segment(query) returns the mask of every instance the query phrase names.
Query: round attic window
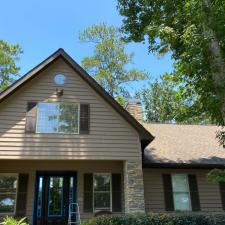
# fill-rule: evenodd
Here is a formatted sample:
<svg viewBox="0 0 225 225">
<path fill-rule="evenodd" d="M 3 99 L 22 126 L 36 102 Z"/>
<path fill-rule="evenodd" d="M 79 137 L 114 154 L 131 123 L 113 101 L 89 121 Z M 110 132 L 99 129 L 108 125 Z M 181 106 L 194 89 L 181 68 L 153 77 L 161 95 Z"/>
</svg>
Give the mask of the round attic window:
<svg viewBox="0 0 225 225">
<path fill-rule="evenodd" d="M 62 74 L 57 74 L 56 76 L 55 74 L 54 81 L 57 85 L 61 85 L 65 84 L 66 77 Z"/>
</svg>

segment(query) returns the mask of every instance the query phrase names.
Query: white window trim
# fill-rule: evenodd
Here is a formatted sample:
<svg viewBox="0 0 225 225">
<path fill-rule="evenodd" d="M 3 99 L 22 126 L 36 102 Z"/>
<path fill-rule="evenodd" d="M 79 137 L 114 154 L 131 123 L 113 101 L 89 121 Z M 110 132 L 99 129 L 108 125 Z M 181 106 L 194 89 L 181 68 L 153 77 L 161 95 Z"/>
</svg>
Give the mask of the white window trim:
<svg viewBox="0 0 225 225">
<path fill-rule="evenodd" d="M 110 173 L 93 173 L 93 183 L 92 187 L 93 185 L 92 190 L 93 188 L 92 192 L 93 198 L 92 196 L 93 211 L 94 213 L 102 211 L 105 211 L 110 210 L 108 211 L 112 212 L 112 174 Z M 95 195 L 94 188 L 94 176 L 96 175 L 106 175 L 110 177 L 110 209 L 109 209 L 104 208 L 95 210 L 94 199 L 94 193 Z"/>
<path fill-rule="evenodd" d="M 17 177 L 17 181 L 16 192 L 15 200 L 14 211 L 12 212 L 3 212 L 5 213 L 1 212 L 0 211 L 0 216 L 9 215 L 15 215 L 16 213 L 17 198 L 18 196 L 18 182 L 19 184 L 18 180 L 19 182 L 19 177 L 17 173 L 0 173 L 0 177 L 1 175 L 5 176 L 3 175 L 8 176 L 13 176 Z"/>
<path fill-rule="evenodd" d="M 38 102 L 37 105 L 36 121 L 35 133 L 40 134 L 61 134 L 72 135 L 76 135 L 80 133 L 80 103 L 75 103 L 59 102 Z M 78 130 L 76 133 L 56 132 L 39 132 L 38 129 L 38 115 L 39 110 L 38 108 L 40 103 L 53 104 L 59 104 L 74 105 L 78 105 Z M 57 116 L 59 116 L 58 114 Z M 58 127 L 57 128 L 58 130 Z"/>
<path fill-rule="evenodd" d="M 186 177 L 187 185 L 188 192 L 189 202 L 189 206 L 190 206 L 189 210 L 175 209 L 175 201 L 174 194 L 177 193 L 187 193 L 187 192 L 175 192 L 173 189 L 173 184 L 172 187 L 173 194 L 174 210 L 176 211 L 191 212 L 192 210 L 192 206 L 191 199 L 190 190 L 188 176 L 187 174 L 177 173 L 175 174 L 174 172 L 172 175 L 171 173 L 172 184 L 173 182 L 173 177 L 176 176 L 184 176 Z"/>
</svg>

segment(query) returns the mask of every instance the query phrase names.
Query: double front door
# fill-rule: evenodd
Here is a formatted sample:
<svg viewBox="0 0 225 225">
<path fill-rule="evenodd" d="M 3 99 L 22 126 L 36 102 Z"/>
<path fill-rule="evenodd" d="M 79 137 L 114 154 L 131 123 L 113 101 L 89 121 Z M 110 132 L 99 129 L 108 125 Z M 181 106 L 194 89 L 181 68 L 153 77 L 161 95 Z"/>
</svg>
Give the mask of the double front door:
<svg viewBox="0 0 225 225">
<path fill-rule="evenodd" d="M 77 179 L 76 172 L 38 172 L 36 182 L 36 194 L 34 218 L 34 225 L 68 225 L 69 207 L 70 203 L 76 202 L 77 183 Z M 74 222 L 77 218 L 73 218 Z"/>
</svg>

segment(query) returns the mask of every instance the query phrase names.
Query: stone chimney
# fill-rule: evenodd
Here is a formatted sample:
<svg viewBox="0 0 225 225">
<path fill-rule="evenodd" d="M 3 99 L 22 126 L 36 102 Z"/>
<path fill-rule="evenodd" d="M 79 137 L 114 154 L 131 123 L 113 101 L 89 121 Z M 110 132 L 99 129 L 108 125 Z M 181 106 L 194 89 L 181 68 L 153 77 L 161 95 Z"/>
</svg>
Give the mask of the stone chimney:
<svg viewBox="0 0 225 225">
<path fill-rule="evenodd" d="M 125 108 L 137 121 L 141 123 L 142 121 L 143 123 L 143 119 L 142 106 L 140 100 L 136 99 L 132 99 L 128 100 L 128 101 Z"/>
</svg>

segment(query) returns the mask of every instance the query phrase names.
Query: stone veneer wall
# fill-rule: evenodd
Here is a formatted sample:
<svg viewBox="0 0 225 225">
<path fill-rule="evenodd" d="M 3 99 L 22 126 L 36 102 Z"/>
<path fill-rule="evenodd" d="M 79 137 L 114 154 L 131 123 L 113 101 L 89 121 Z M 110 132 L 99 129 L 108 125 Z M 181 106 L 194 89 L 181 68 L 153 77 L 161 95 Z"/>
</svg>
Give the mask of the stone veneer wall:
<svg viewBox="0 0 225 225">
<path fill-rule="evenodd" d="M 125 161 L 124 164 L 124 187 L 125 207 L 125 213 L 140 212 L 145 212 L 144 190 L 143 177 L 142 166 L 142 162 L 141 160 L 137 160 L 135 161 Z"/>
</svg>

